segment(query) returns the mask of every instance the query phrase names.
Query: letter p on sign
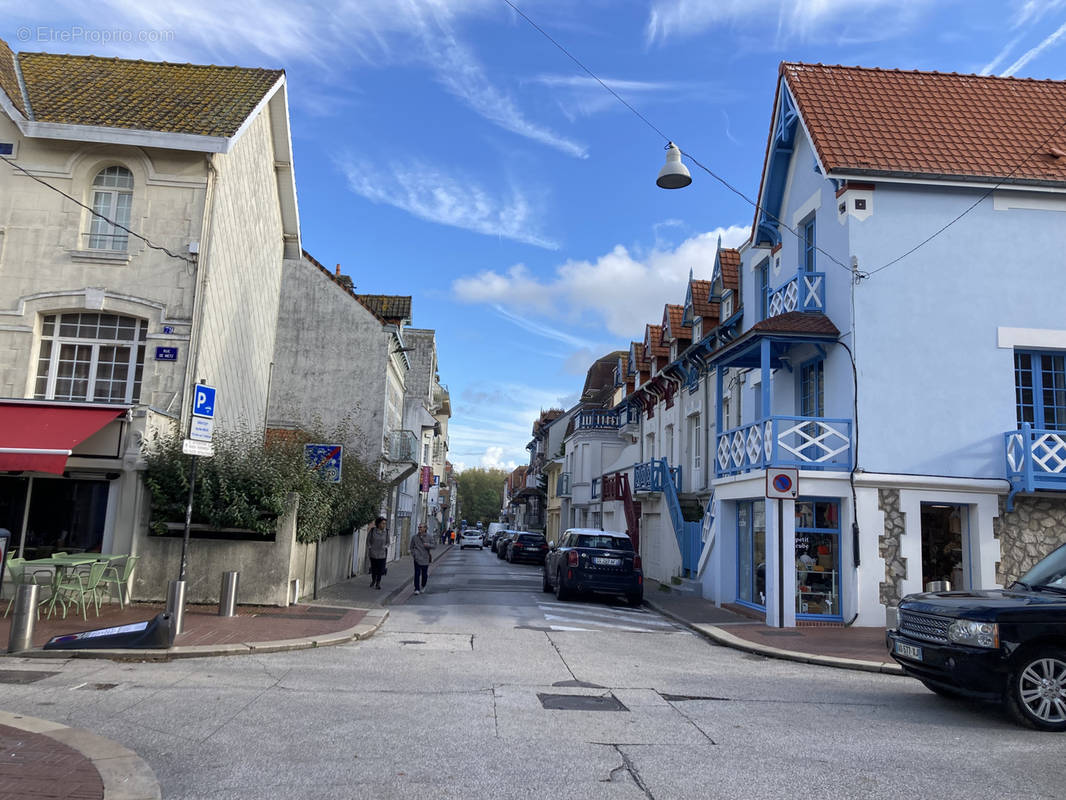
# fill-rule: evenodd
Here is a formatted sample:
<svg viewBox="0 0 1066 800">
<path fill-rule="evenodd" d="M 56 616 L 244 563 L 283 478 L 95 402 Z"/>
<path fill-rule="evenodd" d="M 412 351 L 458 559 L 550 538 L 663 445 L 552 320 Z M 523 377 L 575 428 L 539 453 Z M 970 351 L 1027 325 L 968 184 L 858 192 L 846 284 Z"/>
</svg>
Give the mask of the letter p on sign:
<svg viewBox="0 0 1066 800">
<path fill-rule="evenodd" d="M 194 392 L 194 401 L 192 413 L 195 416 L 214 418 L 216 389 L 206 385 L 196 385 Z"/>
</svg>

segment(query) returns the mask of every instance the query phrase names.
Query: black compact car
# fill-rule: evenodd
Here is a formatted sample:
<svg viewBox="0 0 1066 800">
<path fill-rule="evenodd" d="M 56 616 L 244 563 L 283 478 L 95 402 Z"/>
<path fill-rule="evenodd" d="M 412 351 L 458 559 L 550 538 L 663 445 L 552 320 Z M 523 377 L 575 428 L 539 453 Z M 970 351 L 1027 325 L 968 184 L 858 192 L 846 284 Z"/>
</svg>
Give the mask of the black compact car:
<svg viewBox="0 0 1066 800">
<path fill-rule="evenodd" d="M 502 560 L 506 557 L 508 547 L 512 539 L 518 532 L 508 530 L 502 532 L 496 542 L 495 548 L 498 558 Z"/>
<path fill-rule="evenodd" d="M 627 533 L 592 529 L 577 528 L 568 530 L 561 536 L 557 546 L 550 544 L 543 571 L 543 592 L 555 591 L 557 599 L 566 600 L 576 593 L 587 592 L 618 595 L 623 595 L 631 606 L 640 606 L 643 600 L 643 578 L 641 558 L 635 551 Z"/>
<path fill-rule="evenodd" d="M 548 551 L 548 545 L 544 535 L 537 533 L 520 532 L 509 543 L 505 558 L 511 563 L 526 561 L 542 564 Z"/>
<path fill-rule="evenodd" d="M 916 678 L 932 691 L 947 696 L 962 696 L 1005 703 L 1015 719 L 1027 726 L 1048 731 L 1066 731 L 1066 544 L 1049 554 L 1019 580 L 1002 590 L 957 591 L 908 595 L 900 602 L 898 628 L 886 632 L 888 650 L 906 674 Z"/>
</svg>

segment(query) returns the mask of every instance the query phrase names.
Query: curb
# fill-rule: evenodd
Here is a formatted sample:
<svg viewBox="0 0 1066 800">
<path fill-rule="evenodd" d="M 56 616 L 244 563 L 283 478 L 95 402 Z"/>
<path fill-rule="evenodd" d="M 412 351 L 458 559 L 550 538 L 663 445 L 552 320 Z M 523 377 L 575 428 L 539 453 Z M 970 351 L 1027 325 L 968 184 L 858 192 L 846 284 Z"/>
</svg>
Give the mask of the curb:
<svg viewBox="0 0 1066 800">
<path fill-rule="evenodd" d="M 389 610 L 381 608 L 367 609 L 363 621 L 351 628 L 310 637 L 262 642 L 236 643 L 212 645 L 189 645 L 160 649 L 43 650 L 31 650 L 7 654 L 18 658 L 74 658 L 107 659 L 117 661 L 162 662 L 185 658 L 224 656 L 248 654 L 263 654 L 299 650 L 338 645 L 368 638 L 378 631 L 389 616 Z"/>
<path fill-rule="evenodd" d="M 114 741 L 82 729 L 73 728 L 44 719 L 0 711 L 0 724 L 26 732 L 45 736 L 74 750 L 90 761 L 101 777 L 104 788 L 104 800 L 161 800 L 161 789 L 153 771 L 149 765 L 135 753 Z"/>
<path fill-rule="evenodd" d="M 823 655 L 781 649 L 749 641 L 734 635 L 717 626 L 699 623 L 692 623 L 645 598 L 645 603 L 659 613 L 681 624 L 706 639 L 720 645 L 747 652 L 772 658 L 835 668 L 900 676 L 904 676 L 903 669 L 893 662 L 880 662 Z"/>
</svg>

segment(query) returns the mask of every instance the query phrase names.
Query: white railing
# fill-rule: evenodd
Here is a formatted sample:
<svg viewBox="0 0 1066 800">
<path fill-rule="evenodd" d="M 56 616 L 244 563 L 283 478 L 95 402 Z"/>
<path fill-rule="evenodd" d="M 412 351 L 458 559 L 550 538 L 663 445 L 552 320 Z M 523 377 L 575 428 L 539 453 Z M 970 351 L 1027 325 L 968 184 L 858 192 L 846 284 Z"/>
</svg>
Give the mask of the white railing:
<svg viewBox="0 0 1066 800">
<path fill-rule="evenodd" d="M 727 431 L 718 436 L 716 454 L 716 476 L 722 476 L 771 467 L 794 467 L 806 469 L 848 469 L 851 463 L 851 420 L 808 417 L 776 416 Z"/>
</svg>

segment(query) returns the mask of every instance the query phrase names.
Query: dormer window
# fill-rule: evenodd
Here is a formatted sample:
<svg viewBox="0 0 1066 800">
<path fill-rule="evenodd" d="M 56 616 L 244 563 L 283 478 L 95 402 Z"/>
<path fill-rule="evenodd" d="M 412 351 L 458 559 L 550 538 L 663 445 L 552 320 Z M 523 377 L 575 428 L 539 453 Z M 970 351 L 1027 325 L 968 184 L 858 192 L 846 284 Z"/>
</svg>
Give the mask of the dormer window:
<svg viewBox="0 0 1066 800">
<path fill-rule="evenodd" d="M 126 251 L 128 246 L 128 233 L 122 229 L 130 226 L 133 191 L 133 175 L 126 167 L 112 166 L 99 171 L 93 182 L 92 206 L 94 213 L 91 218 L 88 239 L 88 248 L 94 250 Z"/>
<path fill-rule="evenodd" d="M 720 318 L 724 321 L 729 319 L 733 313 L 733 292 L 731 290 L 724 292 L 721 302 L 721 313 Z"/>
</svg>

